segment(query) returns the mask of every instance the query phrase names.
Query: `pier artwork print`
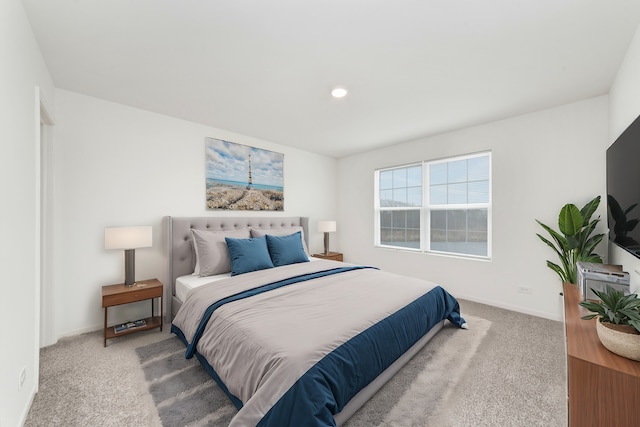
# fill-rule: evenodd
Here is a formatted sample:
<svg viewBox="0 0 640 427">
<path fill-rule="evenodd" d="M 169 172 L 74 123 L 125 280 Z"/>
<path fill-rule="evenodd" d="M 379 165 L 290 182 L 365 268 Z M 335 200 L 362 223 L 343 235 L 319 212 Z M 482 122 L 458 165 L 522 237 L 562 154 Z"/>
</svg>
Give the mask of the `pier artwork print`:
<svg viewBox="0 0 640 427">
<path fill-rule="evenodd" d="M 205 154 L 206 206 L 207 210 L 243 210 L 284 211 L 283 165 L 284 154 L 232 142 L 211 138 L 205 138 Z"/>
</svg>

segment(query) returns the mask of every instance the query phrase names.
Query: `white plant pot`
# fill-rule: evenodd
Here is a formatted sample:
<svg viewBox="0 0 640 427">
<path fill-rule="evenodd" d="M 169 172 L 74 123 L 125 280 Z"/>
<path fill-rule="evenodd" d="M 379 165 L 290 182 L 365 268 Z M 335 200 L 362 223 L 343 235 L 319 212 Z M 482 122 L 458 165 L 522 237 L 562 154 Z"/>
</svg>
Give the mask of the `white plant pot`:
<svg viewBox="0 0 640 427">
<path fill-rule="evenodd" d="M 614 353 L 623 357 L 637 361 L 640 361 L 640 334 L 634 334 L 622 332 L 604 326 L 599 319 L 596 322 L 596 327 L 598 336 L 605 348 Z"/>
</svg>

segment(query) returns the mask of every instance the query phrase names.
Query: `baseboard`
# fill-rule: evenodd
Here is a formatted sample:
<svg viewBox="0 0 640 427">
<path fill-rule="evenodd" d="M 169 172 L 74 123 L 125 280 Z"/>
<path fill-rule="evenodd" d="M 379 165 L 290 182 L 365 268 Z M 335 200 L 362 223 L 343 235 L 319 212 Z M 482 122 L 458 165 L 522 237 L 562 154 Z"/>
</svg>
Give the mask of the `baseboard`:
<svg viewBox="0 0 640 427">
<path fill-rule="evenodd" d="M 90 326 L 70 331 L 65 332 L 57 336 L 56 341 L 50 345 L 57 343 L 57 341 L 63 338 L 68 337 L 74 336 L 86 333 L 99 331 L 102 332 L 104 327 L 103 323 L 98 325 Z M 163 318 L 163 324 L 171 326 L 171 318 L 169 314 L 166 314 Z M 118 323 L 111 325 L 110 321 L 110 327 Z"/>
<path fill-rule="evenodd" d="M 86 327 L 62 333 L 56 337 L 56 341 L 50 344 L 48 344 L 44 347 L 55 344 L 62 338 L 74 336 L 86 333 L 98 331 L 102 331 L 104 326 L 102 323 L 98 325 L 88 326 Z M 171 325 L 172 320 L 170 314 L 165 314 L 163 321 L 164 325 Z"/>
<path fill-rule="evenodd" d="M 98 331 L 102 331 L 103 329 L 103 324 L 98 325 L 90 326 L 70 331 L 65 332 L 57 336 L 56 341 L 54 344 L 59 340 L 66 337 L 69 337 L 86 333 Z"/>
<path fill-rule="evenodd" d="M 564 320 L 562 314 L 552 315 L 549 313 L 531 309 L 524 307 L 516 306 L 495 301 L 487 300 L 481 298 L 477 298 L 473 296 L 456 293 L 455 297 L 462 299 L 483 304 L 492 306 L 504 309 L 521 313 L 551 320 L 563 322 Z"/>
</svg>

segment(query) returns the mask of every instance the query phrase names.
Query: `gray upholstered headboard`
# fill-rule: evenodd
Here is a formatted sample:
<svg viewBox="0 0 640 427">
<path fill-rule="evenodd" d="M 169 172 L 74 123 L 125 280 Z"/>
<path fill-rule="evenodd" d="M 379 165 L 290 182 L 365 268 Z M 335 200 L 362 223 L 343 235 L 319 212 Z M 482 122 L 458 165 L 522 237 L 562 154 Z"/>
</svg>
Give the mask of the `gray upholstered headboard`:
<svg viewBox="0 0 640 427">
<path fill-rule="evenodd" d="M 232 230 L 241 228 L 252 227 L 264 229 L 276 229 L 297 226 L 301 226 L 307 246 L 309 246 L 308 217 L 172 217 L 168 216 L 163 218 L 163 225 L 165 242 L 164 243 L 166 259 L 165 289 L 170 289 L 170 294 L 165 290 L 165 297 L 171 301 L 171 318 L 173 318 L 179 307 L 180 302 L 175 299 L 175 282 L 178 277 L 192 273 L 195 266 L 195 253 L 193 249 L 192 239 L 190 230 L 194 229 L 215 231 L 220 230 Z"/>
</svg>

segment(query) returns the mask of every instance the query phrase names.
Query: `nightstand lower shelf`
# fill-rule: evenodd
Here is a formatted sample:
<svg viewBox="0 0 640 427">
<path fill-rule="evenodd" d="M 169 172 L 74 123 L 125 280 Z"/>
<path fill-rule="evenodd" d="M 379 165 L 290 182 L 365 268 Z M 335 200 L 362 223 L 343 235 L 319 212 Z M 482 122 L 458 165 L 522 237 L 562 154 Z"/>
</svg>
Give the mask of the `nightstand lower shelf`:
<svg viewBox="0 0 640 427">
<path fill-rule="evenodd" d="M 162 322 L 160 316 L 151 317 L 145 318 L 146 325 L 129 329 L 119 332 L 115 332 L 114 326 L 107 327 L 105 331 L 105 339 L 108 339 L 122 336 L 137 332 L 156 328 L 160 328 L 162 331 Z"/>
</svg>

